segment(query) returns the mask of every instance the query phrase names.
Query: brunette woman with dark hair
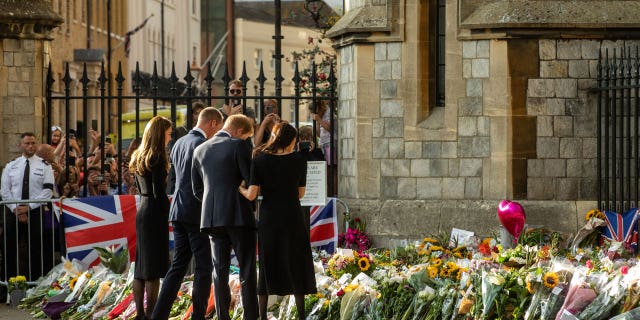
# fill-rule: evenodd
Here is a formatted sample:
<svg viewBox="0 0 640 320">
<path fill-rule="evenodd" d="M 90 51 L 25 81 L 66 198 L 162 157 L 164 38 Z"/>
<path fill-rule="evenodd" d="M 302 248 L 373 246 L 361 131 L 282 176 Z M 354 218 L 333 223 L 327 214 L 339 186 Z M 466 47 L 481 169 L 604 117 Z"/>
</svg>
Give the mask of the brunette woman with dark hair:
<svg viewBox="0 0 640 320">
<path fill-rule="evenodd" d="M 258 291 L 260 319 L 267 320 L 267 295 L 294 295 L 299 319 L 305 319 L 304 308 L 304 295 L 316 292 L 315 278 L 309 238 L 309 231 L 301 211 L 299 199 L 304 196 L 306 181 L 306 161 L 294 149 L 297 133 L 296 129 L 286 122 L 279 122 L 273 128 L 269 141 L 254 151 L 249 188 L 240 185 L 239 189 L 243 196 L 252 201 L 261 193 L 263 198 L 260 208 L 258 227 L 259 265 Z"/>
<path fill-rule="evenodd" d="M 169 200 L 166 192 L 166 181 L 169 165 L 166 147 L 171 138 L 172 128 L 172 122 L 164 117 L 156 116 L 146 125 L 140 145 L 132 154 L 129 166 L 130 172 L 135 175 L 135 180 L 141 196 L 140 207 L 136 216 L 136 249 L 133 287 L 134 301 L 136 305 L 137 313 L 136 319 L 148 319 L 147 315 L 153 310 L 158 297 L 160 278 L 164 277 L 169 267 L 169 241 L 168 226 Z M 144 300 L 145 290 L 147 297 L 147 312 L 144 307 Z"/>
</svg>

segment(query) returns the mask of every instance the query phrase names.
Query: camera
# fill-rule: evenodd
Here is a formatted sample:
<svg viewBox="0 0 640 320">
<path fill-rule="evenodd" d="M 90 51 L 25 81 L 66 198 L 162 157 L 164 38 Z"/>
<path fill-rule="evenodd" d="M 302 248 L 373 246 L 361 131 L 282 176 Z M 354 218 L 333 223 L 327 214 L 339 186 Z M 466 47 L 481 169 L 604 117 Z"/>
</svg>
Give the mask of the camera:
<svg viewBox="0 0 640 320">
<path fill-rule="evenodd" d="M 76 138 L 75 131 L 70 131 L 68 135 L 69 137 L 69 139 L 74 139 Z"/>
<path fill-rule="evenodd" d="M 104 163 L 104 168 L 105 172 L 109 172 L 111 171 L 111 167 L 109 163 Z"/>
<path fill-rule="evenodd" d="M 309 141 L 301 141 L 299 144 L 300 151 L 309 151 L 311 148 L 311 142 Z"/>
<path fill-rule="evenodd" d="M 239 99 L 232 99 L 232 102 L 233 106 L 237 106 L 241 104 L 241 100 Z"/>
<path fill-rule="evenodd" d="M 76 157 L 69 157 L 67 160 L 67 166 L 75 166 L 76 164 Z"/>
<path fill-rule="evenodd" d="M 111 137 L 106 137 L 105 139 L 105 143 L 112 143 L 112 141 Z"/>
</svg>

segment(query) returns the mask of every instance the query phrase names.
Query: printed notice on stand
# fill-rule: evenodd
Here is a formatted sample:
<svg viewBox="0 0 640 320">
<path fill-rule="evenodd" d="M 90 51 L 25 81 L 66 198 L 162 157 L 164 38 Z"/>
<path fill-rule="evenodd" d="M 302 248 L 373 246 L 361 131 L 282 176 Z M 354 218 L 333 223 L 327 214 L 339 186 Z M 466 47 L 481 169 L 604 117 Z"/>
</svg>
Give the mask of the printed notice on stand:
<svg viewBox="0 0 640 320">
<path fill-rule="evenodd" d="M 300 201 L 302 206 L 322 206 L 326 205 L 327 189 L 326 172 L 327 170 L 325 161 L 307 161 L 307 169 L 306 188 L 304 197 Z"/>
</svg>

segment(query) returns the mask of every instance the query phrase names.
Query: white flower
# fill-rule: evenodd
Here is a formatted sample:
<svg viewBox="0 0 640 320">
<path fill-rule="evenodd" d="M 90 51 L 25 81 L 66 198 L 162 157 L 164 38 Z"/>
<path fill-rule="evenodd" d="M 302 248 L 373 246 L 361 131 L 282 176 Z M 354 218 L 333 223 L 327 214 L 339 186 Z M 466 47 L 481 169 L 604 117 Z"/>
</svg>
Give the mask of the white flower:
<svg viewBox="0 0 640 320">
<path fill-rule="evenodd" d="M 487 276 L 488 281 L 493 284 L 497 286 L 500 286 L 504 284 L 506 280 L 505 279 L 502 275 L 496 273 L 492 273 Z"/>
</svg>

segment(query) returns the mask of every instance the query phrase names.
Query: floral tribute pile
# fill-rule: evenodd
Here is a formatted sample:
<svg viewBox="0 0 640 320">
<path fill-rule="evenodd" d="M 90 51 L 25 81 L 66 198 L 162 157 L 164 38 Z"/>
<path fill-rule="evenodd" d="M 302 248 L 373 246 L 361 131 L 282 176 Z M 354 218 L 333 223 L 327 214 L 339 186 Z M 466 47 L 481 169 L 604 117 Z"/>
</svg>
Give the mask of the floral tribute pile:
<svg viewBox="0 0 640 320">
<path fill-rule="evenodd" d="M 332 255 L 321 252 L 314 253 L 318 294 L 306 296 L 305 309 L 308 319 L 365 320 L 382 319 L 412 320 L 435 319 L 578 319 L 585 320 L 608 319 L 640 319 L 640 263 L 632 247 L 613 241 L 602 241 L 600 235 L 605 216 L 595 209 L 587 214 L 585 226 L 573 237 L 544 229 L 525 229 L 515 243 L 500 244 L 496 237 L 479 238 L 471 237 L 459 243 L 447 235 L 425 238 L 407 245 L 388 249 L 369 249 L 355 237 L 344 238 L 351 248 L 343 249 Z M 61 314 L 64 319 L 131 319 L 136 315 L 131 295 L 132 273 L 117 274 L 102 266 L 82 271 L 73 263 L 67 261 L 57 267 L 34 288 L 30 289 L 21 307 L 32 311 L 36 317 L 44 317 L 50 305 L 68 308 Z M 296 319 L 297 313 L 293 297 L 274 299 L 269 309 L 271 319 Z M 191 281 L 186 278 L 180 293 L 173 306 L 172 319 L 187 319 L 189 314 Z M 234 297 L 232 319 L 242 319 L 237 277 L 231 277 Z M 364 224 L 360 224 L 358 232 L 364 233 Z"/>
</svg>

